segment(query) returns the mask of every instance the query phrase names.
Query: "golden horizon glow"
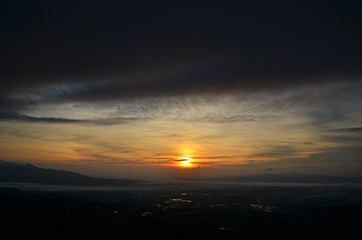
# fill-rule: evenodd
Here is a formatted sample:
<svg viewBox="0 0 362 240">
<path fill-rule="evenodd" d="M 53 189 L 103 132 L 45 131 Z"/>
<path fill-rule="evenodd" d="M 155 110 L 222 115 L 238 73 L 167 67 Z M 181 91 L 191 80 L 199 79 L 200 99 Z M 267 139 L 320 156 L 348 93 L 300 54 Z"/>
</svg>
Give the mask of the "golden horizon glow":
<svg viewBox="0 0 362 240">
<path fill-rule="evenodd" d="M 72 105 L 57 105 L 53 104 L 41 106 L 23 113 L 32 117 L 16 121 L 0 121 L 0 160 L 34 163 L 50 167 L 54 165 L 70 170 L 87 169 L 94 169 L 92 173 L 101 174 L 108 171 L 114 175 L 145 176 L 153 175 L 184 174 L 221 174 L 262 172 L 266 169 L 281 171 L 294 171 L 296 167 L 317 166 L 329 166 L 336 171 L 342 170 L 336 167 L 342 152 L 346 152 L 351 160 L 344 160 L 343 164 L 354 165 L 360 155 L 360 144 L 356 142 L 354 134 L 358 134 L 358 126 L 337 124 L 330 127 L 338 131 L 319 131 L 316 127 L 311 127 L 309 115 L 289 110 L 275 112 L 272 108 L 266 108 L 264 102 L 257 96 L 248 96 L 244 99 L 240 99 L 236 96 L 209 98 L 200 98 L 168 99 L 170 103 L 155 99 L 138 100 L 134 103 L 118 102 L 119 109 L 105 103 L 103 110 L 86 105 L 80 110 Z M 126 112 L 141 106 L 150 106 L 146 100 L 152 102 L 151 106 L 161 106 L 146 111 Z M 319 155 L 323 156 L 324 151 L 331 161 L 319 160 Z M 268 95 L 270 101 L 280 101 L 279 96 Z M 338 153 L 328 153 L 336 148 Z M 344 168 L 354 174 L 354 170 L 351 166 L 351 170 Z M 73 121 L 63 121 L 62 119 L 73 119 Z M 345 138 L 351 134 L 351 141 Z M 76 119 L 85 119 L 78 123 Z M 195 172 L 191 169 L 201 169 Z M 296 93 L 288 92 L 292 96 Z M 129 173 L 125 169 L 132 169 Z M 100 117 L 102 112 L 104 119 Z"/>
</svg>

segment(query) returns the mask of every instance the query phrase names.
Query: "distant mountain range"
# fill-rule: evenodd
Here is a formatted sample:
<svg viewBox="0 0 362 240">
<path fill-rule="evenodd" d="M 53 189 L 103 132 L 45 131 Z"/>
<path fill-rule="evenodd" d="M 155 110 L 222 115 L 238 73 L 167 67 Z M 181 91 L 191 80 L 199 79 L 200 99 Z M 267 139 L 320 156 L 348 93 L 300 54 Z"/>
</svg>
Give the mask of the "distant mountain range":
<svg viewBox="0 0 362 240">
<path fill-rule="evenodd" d="M 37 167 L 31 164 L 21 164 L 10 162 L 0 161 L 0 182 L 36 183 L 47 184 L 62 185 L 85 186 L 123 186 L 133 184 L 139 182 L 139 181 L 127 179 L 112 179 L 93 177 L 87 176 L 64 170 L 60 170 L 48 169 Z M 362 183 L 362 178 L 354 177 L 346 177 L 332 176 L 291 173 L 286 173 L 284 174 L 271 174 L 251 175 L 232 177 L 198 179 L 188 179 L 204 182 L 223 182 L 228 183 L 232 182 L 245 183 Z"/>
<path fill-rule="evenodd" d="M 284 183 L 362 183 L 362 178 L 356 177 L 349 177 L 331 176 L 311 174 L 287 173 L 282 174 L 272 174 L 250 175 L 234 177 L 218 178 L 217 181 L 230 182 L 243 182 L 247 183 L 254 182 L 269 183 L 267 182 L 277 183 L 275 182 Z"/>
<path fill-rule="evenodd" d="M 14 182 L 35 183 L 50 184 L 61 185 L 96 186 L 122 186 L 132 184 L 138 182 L 134 180 L 124 179 L 111 179 L 92 177 L 87 176 L 68 171 L 62 170 L 47 169 L 43 168 L 37 167 L 31 164 L 20 164 L 9 162 L 0 161 L 0 182 Z"/>
</svg>

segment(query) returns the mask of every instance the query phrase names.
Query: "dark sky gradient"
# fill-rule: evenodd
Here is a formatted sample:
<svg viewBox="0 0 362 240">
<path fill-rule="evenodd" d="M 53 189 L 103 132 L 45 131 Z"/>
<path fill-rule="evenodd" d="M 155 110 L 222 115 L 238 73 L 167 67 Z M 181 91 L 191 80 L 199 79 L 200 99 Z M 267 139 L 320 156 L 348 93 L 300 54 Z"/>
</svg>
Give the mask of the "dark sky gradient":
<svg viewBox="0 0 362 240">
<path fill-rule="evenodd" d="M 362 32 L 362 5 L 360 1 L 146 1 L 107 1 L 103 2 L 83 1 L 2 1 L 1 11 L 1 66 L 2 92 L 6 95 L 14 91 L 50 84 L 66 82 L 80 82 L 89 84 L 87 88 L 68 97 L 91 99 L 182 94 L 212 91 L 229 91 L 237 88 L 241 90 L 270 89 L 301 84 L 335 80 L 339 77 L 347 76 L 349 80 L 356 80 L 361 76 Z M 106 81 L 106 85 L 98 86 L 98 81 Z"/>
</svg>

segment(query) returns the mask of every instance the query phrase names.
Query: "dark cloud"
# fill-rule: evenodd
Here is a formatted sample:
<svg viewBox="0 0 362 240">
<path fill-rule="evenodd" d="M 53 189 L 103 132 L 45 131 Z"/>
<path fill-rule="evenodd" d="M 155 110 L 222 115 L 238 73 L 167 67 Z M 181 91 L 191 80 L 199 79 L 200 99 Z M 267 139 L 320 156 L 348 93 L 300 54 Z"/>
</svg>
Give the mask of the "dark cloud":
<svg viewBox="0 0 362 240">
<path fill-rule="evenodd" d="M 327 142 L 338 143 L 362 143 L 362 136 L 345 136 L 341 135 L 343 136 L 322 136 L 322 139 Z"/>
<path fill-rule="evenodd" d="M 361 35 L 362 18 L 360 14 L 362 4 L 358 1 L 227 1 L 105 1 L 101 3 L 79 1 L 1 1 L 1 74 L 2 84 L 1 91 L 3 95 L 56 84 L 83 83 L 82 87 L 63 92 L 62 98 L 94 100 L 150 96 L 159 96 L 240 90 L 272 89 L 331 80 L 340 78 L 354 80 L 361 76 Z"/>
<path fill-rule="evenodd" d="M 140 120 L 136 118 L 120 118 L 100 119 L 96 119 L 92 120 L 86 119 L 71 119 L 67 118 L 45 117 L 34 117 L 20 114 L 16 113 L 6 112 L 8 113 L 0 113 L 0 121 L 15 121 L 26 122 L 37 123 L 35 122 L 44 123 L 75 123 L 80 124 L 101 125 L 112 125 L 128 123 L 128 122 Z"/>
<path fill-rule="evenodd" d="M 325 132 L 331 133 L 328 135 L 323 135 L 321 136 L 324 141 L 336 143 L 362 143 L 362 138 L 361 134 L 362 132 L 362 128 L 360 127 L 357 127 L 353 128 L 342 128 L 330 129 Z"/>
<path fill-rule="evenodd" d="M 119 124 L 140 119 L 138 113 L 131 116 L 107 116 L 103 119 L 72 119 L 64 117 L 33 117 L 29 112 L 37 106 L 50 103 L 54 104 L 74 102 L 90 104 L 108 102 L 116 100 L 129 101 L 151 97 L 173 97 L 233 93 L 249 93 L 284 90 L 307 85 L 342 81 L 357 88 L 341 90 L 334 95 L 319 97 L 320 90 L 313 93 L 306 91 L 279 99 L 269 99 L 262 110 L 270 109 L 294 108 L 297 103 L 311 108 L 307 114 L 314 120 L 313 124 L 323 129 L 331 121 L 342 121 L 346 119 L 359 119 L 350 115 L 351 109 L 360 109 L 358 103 L 348 108 L 335 102 L 347 99 L 340 92 L 347 91 L 351 97 L 360 96 L 362 69 L 362 34 L 360 30 L 362 26 L 362 3 L 358 1 L 263 1 L 108 1 L 98 2 L 77 0 L 69 1 L 44 1 L 6 0 L 0 2 L 0 120 L 35 122 L 105 125 Z M 247 122 L 275 118 L 274 114 L 241 114 L 233 111 L 230 115 L 220 114 L 199 115 L 191 120 L 218 123 Z M 168 107 L 183 108 L 182 102 L 167 105 L 156 102 L 134 104 L 127 111 L 147 113 L 155 109 L 161 112 Z M 290 152 L 273 151 L 262 156 L 278 157 Z M 349 102 L 357 102 L 361 98 L 354 98 Z M 329 139 L 329 141 L 341 141 L 344 139 Z M 174 118 L 183 119 L 180 114 Z"/>
<path fill-rule="evenodd" d="M 191 159 L 187 159 L 186 158 L 182 159 L 173 160 L 171 161 L 181 162 L 185 161 L 189 161 Z"/>
<path fill-rule="evenodd" d="M 34 117 L 23 115 L 17 113 L 13 113 L 9 112 L 7 113 L 2 113 L 0 116 L 0 120 L 5 120 L 10 121 L 8 120 L 15 121 L 35 122 L 59 123 L 74 123 L 85 122 L 85 120 L 79 120 L 62 118 L 46 117 Z"/>
<path fill-rule="evenodd" d="M 357 133 L 362 132 L 362 127 L 356 127 L 354 128 L 344 128 L 332 129 L 328 130 L 331 132 L 342 133 Z"/>
</svg>

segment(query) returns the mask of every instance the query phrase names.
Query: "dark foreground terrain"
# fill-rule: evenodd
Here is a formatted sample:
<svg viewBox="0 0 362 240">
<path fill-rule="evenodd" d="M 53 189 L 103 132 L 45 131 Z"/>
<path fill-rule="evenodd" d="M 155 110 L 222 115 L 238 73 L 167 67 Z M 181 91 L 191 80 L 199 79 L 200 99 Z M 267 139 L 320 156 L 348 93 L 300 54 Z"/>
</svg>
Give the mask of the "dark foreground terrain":
<svg viewBox="0 0 362 240">
<path fill-rule="evenodd" d="M 173 183 L 160 186 L 101 191 L 97 190 L 59 190 L 55 191 L 35 190 L 22 190 L 6 187 L 0 188 L 0 212 L 3 223 L 1 233 L 12 239 L 133 239 L 137 237 L 179 239 L 196 238 L 205 239 L 351 239 L 360 237 L 362 222 L 362 190 L 358 187 L 326 186 L 285 186 L 205 185 L 179 184 Z"/>
</svg>

